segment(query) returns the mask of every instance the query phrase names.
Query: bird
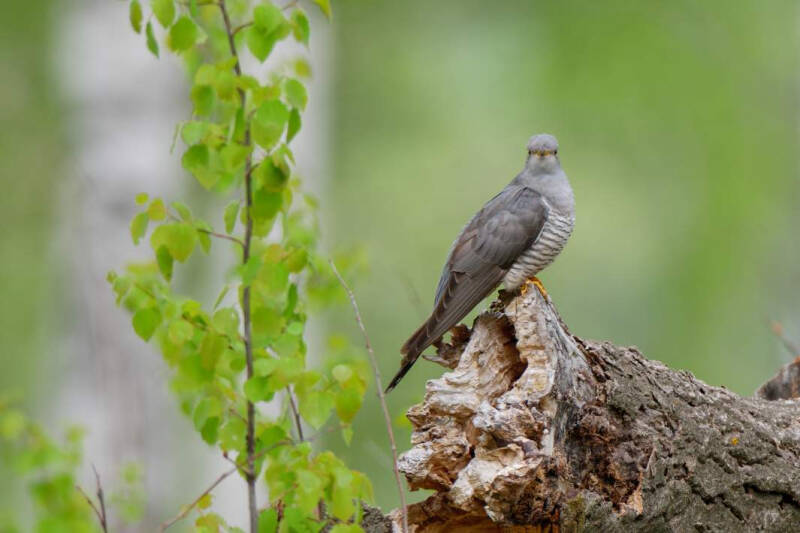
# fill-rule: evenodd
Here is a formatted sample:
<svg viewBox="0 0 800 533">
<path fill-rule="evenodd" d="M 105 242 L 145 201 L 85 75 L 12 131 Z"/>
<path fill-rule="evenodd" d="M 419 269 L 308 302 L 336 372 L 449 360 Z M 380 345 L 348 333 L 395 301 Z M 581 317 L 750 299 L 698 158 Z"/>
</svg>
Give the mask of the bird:
<svg viewBox="0 0 800 533">
<path fill-rule="evenodd" d="M 546 294 L 536 274 L 551 264 L 563 249 L 573 230 L 575 221 L 575 203 L 573 191 L 560 163 L 557 138 L 549 134 L 536 134 L 528 140 L 525 167 L 503 190 L 487 202 L 465 225 L 451 246 L 439 280 L 431 314 L 403 345 L 400 351 L 403 356 L 399 370 L 386 388 L 387 393 L 394 389 L 425 349 L 438 340 L 502 283 L 507 290 L 525 289 L 527 281 L 533 282 L 542 293 Z"/>
</svg>

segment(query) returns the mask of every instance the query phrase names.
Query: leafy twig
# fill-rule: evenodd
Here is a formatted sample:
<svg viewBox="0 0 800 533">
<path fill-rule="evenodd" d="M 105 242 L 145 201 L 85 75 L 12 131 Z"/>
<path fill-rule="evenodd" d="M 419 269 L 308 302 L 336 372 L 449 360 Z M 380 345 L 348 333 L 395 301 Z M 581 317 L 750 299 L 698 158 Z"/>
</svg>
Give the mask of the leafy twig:
<svg viewBox="0 0 800 533">
<path fill-rule="evenodd" d="M 398 466 L 398 461 L 397 448 L 390 417 L 386 402 L 379 369 L 377 362 L 353 292 L 349 287 L 337 269 L 333 260 L 328 260 L 332 269 L 348 296 L 355 315 L 356 321 L 363 335 L 366 347 L 374 374 L 376 383 L 376 392 L 380 402 L 383 412 L 388 436 L 390 441 L 393 458 L 393 468 L 402 510 L 403 524 L 403 532 L 408 533 L 408 528 L 407 507 L 402 483 Z"/>
<path fill-rule="evenodd" d="M 248 501 L 250 532 L 254 533 L 258 532 L 258 514 L 256 498 L 256 480 L 254 463 L 255 445 L 255 405 L 248 400 L 247 405 L 247 434 L 246 434 Z M 246 264 L 249 260 L 253 230 L 252 205 L 252 152 L 247 155 L 245 166 L 245 234 L 242 258 L 242 264 Z M 242 308 L 247 376 L 248 380 L 254 376 L 253 361 L 251 319 L 250 313 L 251 295 L 250 285 L 246 285 L 243 290 L 242 297 Z M 220 0 L 219 5 L 227 36 L 231 54 L 236 60 L 233 69 L 237 77 L 242 77 L 242 72 L 239 57 L 237 52 L 232 24 L 227 10 L 225 0 Z M 246 113 L 246 92 L 239 86 L 238 90 L 242 111 Z M 249 147 L 252 139 L 249 124 L 244 131 L 244 145 Z"/>
</svg>

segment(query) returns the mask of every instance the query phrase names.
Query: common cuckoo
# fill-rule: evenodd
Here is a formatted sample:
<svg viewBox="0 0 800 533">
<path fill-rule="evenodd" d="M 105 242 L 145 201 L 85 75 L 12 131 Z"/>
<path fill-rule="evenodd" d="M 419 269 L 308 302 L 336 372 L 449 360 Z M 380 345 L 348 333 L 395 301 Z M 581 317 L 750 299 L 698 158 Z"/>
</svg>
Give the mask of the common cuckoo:
<svg viewBox="0 0 800 533">
<path fill-rule="evenodd" d="M 404 356 L 400 369 L 386 389 L 391 391 L 406 374 L 422 352 L 439 339 L 469 313 L 473 308 L 502 283 L 509 290 L 517 289 L 530 278 L 543 291 L 535 275 L 550 264 L 562 250 L 572 232 L 575 216 L 573 191 L 559 161 L 557 140 L 552 135 L 540 134 L 530 138 L 527 146 L 528 154 L 524 169 L 498 194 L 483 206 L 464 227 L 453 243 L 441 274 L 431 315 L 411 336 L 400 350 Z"/>
</svg>

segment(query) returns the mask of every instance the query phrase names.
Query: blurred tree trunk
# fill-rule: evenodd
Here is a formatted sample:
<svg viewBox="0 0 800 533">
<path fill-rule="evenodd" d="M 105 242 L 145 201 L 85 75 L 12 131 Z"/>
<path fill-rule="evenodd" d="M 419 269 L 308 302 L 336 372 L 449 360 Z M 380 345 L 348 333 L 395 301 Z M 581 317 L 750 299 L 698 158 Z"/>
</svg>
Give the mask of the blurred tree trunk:
<svg viewBox="0 0 800 533">
<path fill-rule="evenodd" d="M 409 522 L 419 531 L 796 531 L 800 524 L 800 400 L 780 399 L 798 387 L 762 387 L 758 398 L 743 398 L 723 388 L 705 385 L 688 372 L 668 369 L 663 364 L 645 359 L 636 349 L 583 340 L 570 333 L 549 301 L 531 286 L 523 296 L 501 295 L 490 311 L 479 316 L 472 331 L 454 335 L 456 345 L 445 345 L 437 359 L 453 370 L 428 383 L 424 402 L 409 409 L 408 416 L 414 426 L 413 447 L 399 460 L 411 487 L 437 491 L 424 501 L 409 507 Z M 799 374 L 784 370 L 776 379 L 783 384 Z M 392 517 L 398 525 L 399 512 L 393 510 Z"/>
</svg>

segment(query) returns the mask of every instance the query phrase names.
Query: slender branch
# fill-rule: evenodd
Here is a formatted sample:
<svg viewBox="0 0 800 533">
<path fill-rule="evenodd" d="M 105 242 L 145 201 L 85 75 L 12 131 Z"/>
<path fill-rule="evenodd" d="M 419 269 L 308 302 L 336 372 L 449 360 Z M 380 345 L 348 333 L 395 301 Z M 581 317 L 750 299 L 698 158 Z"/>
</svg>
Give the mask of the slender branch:
<svg viewBox="0 0 800 533">
<path fill-rule="evenodd" d="M 219 485 L 224 480 L 239 469 L 239 465 L 234 467 L 224 472 L 202 493 L 190 504 L 184 507 L 180 513 L 171 519 L 161 524 L 159 531 L 163 533 L 167 529 L 187 516 L 189 512 L 195 508 L 201 500 Z"/>
<path fill-rule="evenodd" d="M 107 529 L 104 520 L 103 516 L 98 508 L 92 500 L 80 486 L 76 485 L 75 487 L 80 493 L 84 498 L 90 506 L 97 517 L 103 531 L 107 533 Z"/>
<path fill-rule="evenodd" d="M 247 431 L 246 440 L 248 499 L 249 519 L 251 533 L 258 533 L 258 514 L 256 496 L 255 447 L 255 405 L 248 400 L 247 405 Z M 252 151 L 246 157 L 245 170 L 245 235 L 243 247 L 242 263 L 246 264 L 250 258 L 251 244 L 253 232 L 252 203 Z M 242 297 L 242 309 L 247 375 L 248 380 L 253 377 L 253 360 L 251 318 L 251 290 L 249 285 L 244 287 Z M 219 5 L 223 19 L 228 40 L 230 51 L 236 61 L 233 67 L 235 74 L 240 77 L 242 72 L 234 38 L 234 32 L 227 9 L 225 0 L 220 0 Z M 243 113 L 246 113 L 246 92 L 240 87 L 238 91 Z M 249 123 L 245 131 L 244 146 L 251 146 L 251 133 Z"/>
<path fill-rule="evenodd" d="M 366 347 L 374 374 L 376 383 L 376 392 L 380 402 L 383 412 L 388 436 L 390 441 L 393 459 L 393 468 L 402 510 L 403 524 L 403 532 L 408 533 L 408 524 L 407 507 L 402 483 L 398 466 L 398 459 L 397 448 L 390 417 L 386 402 L 378 364 L 359 310 L 354 294 L 345 281 L 337 269 L 333 260 L 328 260 L 332 269 L 348 296 L 355 315 L 356 321 L 363 335 Z"/>
<path fill-rule="evenodd" d="M 785 347 L 791 354 L 793 356 L 800 356 L 800 346 L 797 345 L 787 337 L 784 331 L 783 325 L 779 322 L 773 321 L 771 325 L 771 329 L 774 334 L 779 338 Z"/>
<path fill-rule="evenodd" d="M 236 237 L 204 229 L 198 227 L 197 230 L 210 236 L 231 241 L 243 247 L 246 246 L 244 242 Z"/>
<path fill-rule="evenodd" d="M 295 401 L 293 392 L 290 386 L 287 386 L 287 392 L 297 431 L 299 440 L 304 441 L 305 440 L 303 432 L 301 420 L 296 402 Z"/>
<path fill-rule="evenodd" d="M 298 1 L 299 0 L 292 0 L 285 5 L 280 8 L 283 11 L 288 9 L 297 5 Z"/>
<path fill-rule="evenodd" d="M 162 533 L 167 529 L 179 521 L 185 518 L 198 504 L 202 499 L 212 491 L 224 480 L 236 471 L 243 470 L 247 473 L 246 467 L 251 458 L 250 456 L 246 457 L 245 461 L 239 462 L 234 461 L 227 457 L 227 455 L 222 455 L 226 460 L 234 465 L 232 468 L 224 472 L 205 490 L 191 503 L 183 508 L 180 513 L 171 519 L 162 523 L 159 530 Z M 253 461 L 258 459 L 278 447 L 293 443 L 289 440 L 282 440 L 252 456 Z"/>
<path fill-rule="evenodd" d="M 100 507 L 97 506 L 80 486 L 76 485 L 76 489 L 80 492 L 92 509 L 97 517 L 103 532 L 108 533 L 107 516 L 103 491 L 98 472 L 93 463 L 92 468 L 95 476 L 96 484 L 96 493 Z"/>
<path fill-rule="evenodd" d="M 107 533 L 107 516 L 103 490 L 101 484 L 99 475 L 96 468 L 94 464 L 91 465 L 95 475 L 97 495 L 100 506 L 101 516 L 102 516 L 101 523 L 102 528 L 105 533 Z"/>
<path fill-rule="evenodd" d="M 248 22 L 240 25 L 233 30 L 233 34 L 234 36 L 240 31 L 254 24 L 252 23 L 254 22 Z"/>
<path fill-rule="evenodd" d="M 244 242 L 236 237 L 220 233 L 202 228 L 194 227 L 198 231 L 214 237 L 231 241 L 244 247 Z M 172 213 L 167 211 L 168 218 L 177 222 L 181 222 L 183 220 Z"/>
</svg>

